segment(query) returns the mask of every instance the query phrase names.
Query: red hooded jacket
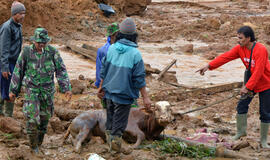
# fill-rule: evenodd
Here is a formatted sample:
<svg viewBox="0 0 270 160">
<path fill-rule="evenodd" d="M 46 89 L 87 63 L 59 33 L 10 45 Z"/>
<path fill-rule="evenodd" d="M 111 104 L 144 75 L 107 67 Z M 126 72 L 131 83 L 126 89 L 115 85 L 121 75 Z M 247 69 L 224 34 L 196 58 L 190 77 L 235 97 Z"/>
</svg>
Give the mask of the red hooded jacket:
<svg viewBox="0 0 270 160">
<path fill-rule="evenodd" d="M 251 64 L 251 72 L 252 74 L 250 78 L 246 84 L 246 87 L 250 90 L 252 90 L 257 93 L 257 92 L 261 92 L 270 89 L 270 64 L 268 58 L 268 53 L 266 47 L 260 43 L 257 42 L 253 50 Z M 209 69 L 212 70 L 230 61 L 235 59 L 240 58 L 246 67 L 247 68 L 248 68 L 250 59 L 251 50 L 249 50 L 246 46 L 242 47 L 239 45 L 237 45 L 229 51 L 222 54 L 209 63 L 210 66 Z"/>
</svg>

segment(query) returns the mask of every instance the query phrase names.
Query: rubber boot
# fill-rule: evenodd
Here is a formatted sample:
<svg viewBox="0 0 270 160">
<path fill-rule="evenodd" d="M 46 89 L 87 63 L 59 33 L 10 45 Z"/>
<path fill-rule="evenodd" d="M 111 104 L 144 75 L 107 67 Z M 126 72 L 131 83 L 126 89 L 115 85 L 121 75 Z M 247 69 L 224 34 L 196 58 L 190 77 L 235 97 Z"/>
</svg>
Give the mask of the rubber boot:
<svg viewBox="0 0 270 160">
<path fill-rule="evenodd" d="M 4 101 L 1 97 L 1 94 L 0 97 L 0 116 L 4 116 L 3 111 Z"/>
<path fill-rule="evenodd" d="M 38 146 L 39 148 L 42 144 L 44 139 L 45 134 L 41 132 L 39 132 L 38 137 Z"/>
<path fill-rule="evenodd" d="M 38 140 L 38 135 L 36 134 L 29 134 L 28 137 L 29 137 L 30 147 L 34 155 L 39 155 Z"/>
<path fill-rule="evenodd" d="M 233 140 L 238 140 L 239 138 L 248 135 L 246 134 L 247 124 L 247 114 L 237 114 L 236 118 L 237 120 L 237 125 L 236 123 L 237 127 L 237 132 L 235 136 L 234 135 Z"/>
<path fill-rule="evenodd" d="M 6 101 L 5 106 L 5 112 L 4 113 L 6 117 L 12 117 L 13 113 L 14 104 L 15 103 Z"/>
<path fill-rule="evenodd" d="M 261 135 L 260 140 L 262 148 L 265 148 L 270 149 L 270 147 L 267 143 L 268 131 L 269 127 L 269 123 L 265 123 L 261 122 L 260 137 Z"/>
<path fill-rule="evenodd" d="M 112 150 L 113 150 L 119 153 L 120 151 L 121 153 L 121 147 L 122 141 L 121 137 L 116 136 L 112 136 L 111 146 Z"/>
</svg>

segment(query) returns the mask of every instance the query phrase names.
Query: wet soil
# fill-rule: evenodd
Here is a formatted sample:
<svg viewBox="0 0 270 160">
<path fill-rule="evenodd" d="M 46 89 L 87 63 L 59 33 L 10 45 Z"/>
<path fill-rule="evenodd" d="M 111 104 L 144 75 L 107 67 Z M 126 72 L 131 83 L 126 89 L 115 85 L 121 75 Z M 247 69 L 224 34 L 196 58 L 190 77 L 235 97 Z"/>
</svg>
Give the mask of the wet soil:
<svg viewBox="0 0 270 160">
<path fill-rule="evenodd" d="M 178 83 L 185 86 L 202 88 L 227 83 L 242 81 L 244 68 L 240 60 L 233 61 L 213 71 L 207 73 L 203 77 L 194 72 L 217 55 L 224 52 L 237 44 L 236 31 L 241 25 L 248 24 L 254 28 L 258 41 L 262 43 L 269 49 L 269 37 L 270 31 L 269 18 L 269 1 L 243 0 L 236 1 L 222 0 L 192 0 L 188 1 L 164 0 L 153 0 L 142 15 L 133 17 L 137 24 L 139 36 L 139 49 L 142 53 L 144 61 L 152 66 L 161 70 L 173 60 L 177 58 L 177 63 L 170 70 L 175 71 Z M 71 13 L 71 17 L 64 17 L 61 25 L 57 25 L 61 15 L 53 21 L 56 25 L 47 26 L 46 19 L 41 19 L 42 25 L 48 28 L 51 35 L 55 40 L 53 45 L 57 47 L 67 67 L 70 79 L 77 79 L 81 74 L 88 80 L 82 80 L 82 85 L 78 94 L 74 95 L 70 103 L 66 101 L 63 94 L 55 93 L 55 107 L 84 110 L 101 108 L 100 101 L 96 96 L 97 90 L 92 84 L 90 80 L 95 78 L 95 63 L 79 55 L 72 53 L 64 48 L 67 41 L 79 46 L 85 43 L 98 48 L 106 42 L 104 26 L 114 21 L 121 21 L 125 16 L 120 14 L 109 19 L 105 17 L 94 7 L 85 7 L 84 4 L 69 1 L 69 6 L 66 10 Z M 90 153 L 96 153 L 107 159 L 188 159 L 186 158 L 165 156 L 158 152 L 145 150 L 134 150 L 132 154 L 119 157 L 113 157 L 107 153 L 107 146 L 100 138 L 95 137 L 84 146 L 80 154 L 74 153 L 70 140 L 62 145 L 62 138 L 70 122 L 55 116 L 50 122 L 42 149 L 45 157 L 35 157 L 31 154 L 25 131 L 25 121 L 22 111 L 22 103 L 18 101 L 15 108 L 14 119 L 20 123 L 23 130 L 20 136 L 11 136 L 10 133 L 0 132 L 0 159 L 87 159 Z M 235 117 L 236 113 L 235 108 L 239 99 L 234 98 L 230 100 L 213 106 L 203 110 L 180 116 L 178 113 L 216 102 L 232 95 L 232 91 L 228 91 L 211 95 L 203 94 L 179 100 L 176 95 L 160 95 L 159 100 L 164 96 L 170 96 L 169 101 L 176 116 L 176 121 L 169 125 L 164 132 L 168 134 L 185 138 L 193 135 L 199 129 L 206 128 L 210 132 L 218 131 L 219 138 L 232 144 L 231 137 L 235 132 Z M 256 96 L 250 106 L 248 117 L 248 137 L 255 143 L 259 143 L 259 105 L 258 96 Z M 147 86 L 150 96 L 155 95 L 165 90 L 180 90 L 185 94 L 186 88 L 180 88 L 155 80 L 157 75 L 147 76 Z M 250 146 L 239 151 L 240 153 L 261 159 L 270 159 L 269 151 L 255 149 Z M 26 37 L 31 34 L 35 26 L 29 20 L 24 29 Z M 83 14 L 87 14 L 86 21 L 92 22 L 89 29 L 86 22 L 82 22 Z M 186 52 L 184 48 L 192 43 L 193 49 Z M 48 16 L 54 14 L 50 9 Z M 139 104 L 142 105 L 142 100 L 138 99 Z M 68 23 L 67 19 L 75 21 Z M 153 103 L 156 99 L 152 97 Z M 38 6 L 38 1 L 34 4 Z"/>
</svg>

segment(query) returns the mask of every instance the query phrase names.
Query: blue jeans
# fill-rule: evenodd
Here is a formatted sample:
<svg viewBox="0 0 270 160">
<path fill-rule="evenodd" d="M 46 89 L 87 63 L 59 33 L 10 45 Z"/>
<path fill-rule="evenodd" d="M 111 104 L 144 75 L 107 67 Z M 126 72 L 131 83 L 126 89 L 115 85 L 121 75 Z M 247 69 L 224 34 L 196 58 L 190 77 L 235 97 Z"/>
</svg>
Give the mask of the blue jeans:
<svg viewBox="0 0 270 160">
<path fill-rule="evenodd" d="M 259 97 L 260 109 L 259 107 L 260 114 L 260 118 L 261 122 L 266 123 L 270 123 L 270 89 L 263 91 L 259 93 Z M 244 114 L 248 113 L 249 105 L 251 102 L 253 98 L 254 97 L 247 97 L 249 98 L 239 100 L 237 107 L 237 113 L 240 114 Z"/>
</svg>

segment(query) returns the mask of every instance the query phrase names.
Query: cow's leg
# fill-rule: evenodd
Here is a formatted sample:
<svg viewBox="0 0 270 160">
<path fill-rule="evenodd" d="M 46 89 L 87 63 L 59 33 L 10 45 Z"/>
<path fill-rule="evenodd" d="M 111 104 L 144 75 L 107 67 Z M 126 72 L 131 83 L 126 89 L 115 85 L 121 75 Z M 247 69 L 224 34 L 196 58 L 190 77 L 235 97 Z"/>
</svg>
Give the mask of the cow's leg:
<svg viewBox="0 0 270 160">
<path fill-rule="evenodd" d="M 72 137 L 71 138 L 72 146 L 75 146 L 76 144 L 76 138 Z"/>
<path fill-rule="evenodd" d="M 81 149 L 82 143 L 87 137 L 89 133 L 90 129 L 87 127 L 83 127 L 83 129 L 81 129 L 78 135 L 77 135 L 75 144 L 76 144 L 75 148 L 75 152 L 80 153 Z"/>
<path fill-rule="evenodd" d="M 134 149 L 138 148 L 138 147 L 145 138 L 145 135 L 137 126 L 134 131 L 135 131 L 135 135 L 137 138 L 137 139 L 136 143 L 132 146 Z"/>
</svg>

